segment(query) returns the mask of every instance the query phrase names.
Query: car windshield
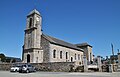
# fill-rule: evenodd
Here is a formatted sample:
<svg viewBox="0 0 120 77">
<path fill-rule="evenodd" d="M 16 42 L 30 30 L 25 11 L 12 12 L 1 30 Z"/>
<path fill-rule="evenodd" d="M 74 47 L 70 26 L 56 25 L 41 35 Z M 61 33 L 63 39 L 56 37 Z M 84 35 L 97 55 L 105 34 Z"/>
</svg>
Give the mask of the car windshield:
<svg viewBox="0 0 120 77">
<path fill-rule="evenodd" d="M 28 67 L 33 67 L 30 65 L 28 65 Z"/>
<path fill-rule="evenodd" d="M 20 66 L 15 66 L 18 67 L 22 67 Z"/>
<path fill-rule="evenodd" d="M 22 65 L 22 67 L 26 67 L 26 65 Z"/>
</svg>

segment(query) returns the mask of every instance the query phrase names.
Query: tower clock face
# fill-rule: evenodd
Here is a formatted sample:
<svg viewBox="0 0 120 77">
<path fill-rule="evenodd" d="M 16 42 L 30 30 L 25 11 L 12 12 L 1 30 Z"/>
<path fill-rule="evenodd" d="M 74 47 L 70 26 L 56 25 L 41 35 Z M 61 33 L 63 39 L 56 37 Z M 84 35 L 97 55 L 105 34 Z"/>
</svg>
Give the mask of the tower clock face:
<svg viewBox="0 0 120 77">
<path fill-rule="evenodd" d="M 39 17 L 37 17 L 36 20 L 39 21 Z"/>
</svg>

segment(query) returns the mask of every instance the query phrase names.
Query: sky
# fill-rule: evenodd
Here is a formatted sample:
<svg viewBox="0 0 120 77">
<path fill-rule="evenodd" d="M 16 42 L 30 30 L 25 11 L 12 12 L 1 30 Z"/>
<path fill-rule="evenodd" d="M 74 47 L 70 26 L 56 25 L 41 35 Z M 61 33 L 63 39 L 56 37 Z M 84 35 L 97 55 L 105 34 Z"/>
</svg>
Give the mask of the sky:
<svg viewBox="0 0 120 77">
<path fill-rule="evenodd" d="M 7 56 L 17 57 L 21 58 L 22 56 L 22 47 L 24 43 L 24 32 L 26 25 L 26 17 L 30 11 L 31 11 L 36 8 L 40 13 L 42 17 L 43 20 L 42 25 L 43 33 L 60 39 L 71 43 L 74 44 L 86 42 L 93 46 L 93 53 L 95 56 L 99 55 L 104 57 L 112 54 L 111 47 L 111 43 L 113 44 L 114 48 L 114 53 L 117 54 L 117 49 L 120 49 L 120 0 L 0 0 L 0 53 L 4 53 Z"/>
</svg>

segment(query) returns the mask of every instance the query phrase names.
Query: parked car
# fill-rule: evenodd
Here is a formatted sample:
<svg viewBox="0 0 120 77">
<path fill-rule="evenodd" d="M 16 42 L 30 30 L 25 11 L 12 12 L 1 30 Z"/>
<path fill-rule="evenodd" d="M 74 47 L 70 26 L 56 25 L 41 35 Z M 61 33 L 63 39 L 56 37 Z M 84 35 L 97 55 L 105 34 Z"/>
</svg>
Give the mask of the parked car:
<svg viewBox="0 0 120 77">
<path fill-rule="evenodd" d="M 10 69 L 10 72 L 19 72 L 19 70 L 21 66 L 19 65 L 14 65 L 16 66 L 12 66 Z"/>
<path fill-rule="evenodd" d="M 36 72 L 36 71 L 35 67 L 29 64 L 24 64 L 26 65 L 22 65 L 22 66 L 19 70 L 20 73 L 24 73 L 25 71 L 25 73 Z"/>
</svg>

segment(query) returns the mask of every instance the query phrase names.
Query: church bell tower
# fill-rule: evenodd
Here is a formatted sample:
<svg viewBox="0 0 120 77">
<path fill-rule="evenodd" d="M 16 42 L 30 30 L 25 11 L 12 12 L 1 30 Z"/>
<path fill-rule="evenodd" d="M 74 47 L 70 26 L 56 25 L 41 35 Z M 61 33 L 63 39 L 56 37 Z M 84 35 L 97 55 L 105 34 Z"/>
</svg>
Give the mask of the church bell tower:
<svg viewBox="0 0 120 77">
<path fill-rule="evenodd" d="M 42 33 L 41 28 L 42 18 L 39 12 L 35 9 L 34 10 L 30 12 L 27 16 L 27 23 L 25 31 L 24 39 L 23 54 L 22 59 L 23 57 L 23 62 L 28 63 L 39 63 L 43 62 L 43 51 L 41 45 L 41 37 Z"/>
</svg>

